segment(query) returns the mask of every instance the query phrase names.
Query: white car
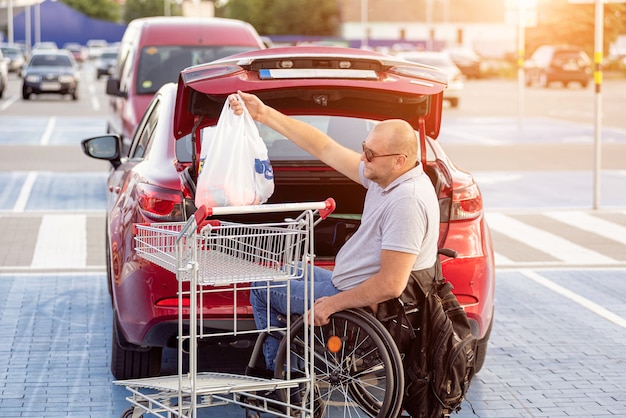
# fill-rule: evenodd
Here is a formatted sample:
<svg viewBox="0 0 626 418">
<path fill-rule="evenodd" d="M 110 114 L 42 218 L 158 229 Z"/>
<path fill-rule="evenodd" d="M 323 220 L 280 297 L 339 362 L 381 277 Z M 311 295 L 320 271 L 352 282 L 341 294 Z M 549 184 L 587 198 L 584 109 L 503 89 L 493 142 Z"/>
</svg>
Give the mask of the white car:
<svg viewBox="0 0 626 418">
<path fill-rule="evenodd" d="M 99 39 L 92 39 L 87 41 L 86 45 L 87 49 L 87 54 L 89 59 L 97 59 L 101 56 L 103 49 L 107 47 L 109 43 L 105 40 Z"/>
<path fill-rule="evenodd" d="M 445 72 L 448 78 L 448 83 L 447 87 L 444 91 L 444 100 L 448 101 L 451 107 L 457 107 L 459 103 L 461 93 L 463 89 L 463 81 L 464 77 L 461 71 L 452 60 L 450 56 L 445 52 L 425 51 L 410 51 L 397 54 L 397 56 L 409 61 L 427 65 L 437 68 Z"/>
</svg>

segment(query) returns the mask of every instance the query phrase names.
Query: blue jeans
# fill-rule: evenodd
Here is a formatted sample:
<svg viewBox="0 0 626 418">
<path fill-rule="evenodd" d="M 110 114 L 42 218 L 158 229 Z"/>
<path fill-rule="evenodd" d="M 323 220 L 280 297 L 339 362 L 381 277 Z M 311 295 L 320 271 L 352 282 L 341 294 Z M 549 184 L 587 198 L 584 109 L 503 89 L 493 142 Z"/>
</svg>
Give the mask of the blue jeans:
<svg viewBox="0 0 626 418">
<path fill-rule="evenodd" d="M 257 329 L 263 329 L 267 327 L 268 312 L 267 299 L 267 294 L 269 290 L 269 321 L 271 326 L 281 327 L 285 325 L 278 320 L 279 315 L 287 316 L 287 299 L 286 295 L 287 291 L 286 287 L 268 288 L 266 282 L 257 282 L 253 284 L 253 288 L 250 293 L 250 302 L 253 308 L 254 317 Z M 331 282 L 332 272 L 328 270 L 318 267 L 314 267 L 314 295 L 315 299 L 325 296 L 331 296 L 340 292 Z M 305 299 L 304 296 L 304 281 L 301 279 L 292 279 L 290 282 L 290 289 L 291 293 L 290 302 L 290 309 L 293 314 L 304 314 Z M 263 351 L 267 369 L 274 370 L 274 363 L 280 342 L 275 338 L 269 336 L 265 340 Z"/>
</svg>

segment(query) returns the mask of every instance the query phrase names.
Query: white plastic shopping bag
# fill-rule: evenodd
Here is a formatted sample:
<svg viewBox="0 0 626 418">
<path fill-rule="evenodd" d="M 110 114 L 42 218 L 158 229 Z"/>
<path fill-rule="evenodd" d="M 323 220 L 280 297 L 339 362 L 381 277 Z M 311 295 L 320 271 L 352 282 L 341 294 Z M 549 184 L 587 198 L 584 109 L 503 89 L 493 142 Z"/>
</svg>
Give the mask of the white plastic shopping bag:
<svg viewBox="0 0 626 418">
<path fill-rule="evenodd" d="M 213 135 L 203 138 L 201 149 L 201 157 L 200 170 L 196 190 L 195 203 L 197 207 L 204 205 L 208 207 L 241 206 L 261 204 L 267 201 L 274 191 L 273 170 L 268 157 L 267 148 L 259 134 L 257 126 L 247 110 L 242 100 L 238 98 L 244 110 L 241 115 L 235 115 L 226 100 Z"/>
</svg>

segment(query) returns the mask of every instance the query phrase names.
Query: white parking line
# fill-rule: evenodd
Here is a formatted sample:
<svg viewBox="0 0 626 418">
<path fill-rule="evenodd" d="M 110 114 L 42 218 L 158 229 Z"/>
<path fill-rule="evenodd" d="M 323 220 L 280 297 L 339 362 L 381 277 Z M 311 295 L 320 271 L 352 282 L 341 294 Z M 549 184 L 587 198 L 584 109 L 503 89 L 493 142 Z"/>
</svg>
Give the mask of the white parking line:
<svg viewBox="0 0 626 418">
<path fill-rule="evenodd" d="M 37 172 L 32 171 L 28 173 L 28 174 L 20 190 L 20 192 L 13 207 L 13 212 L 24 212 L 31 194 L 32 189 L 38 175 Z"/>
<path fill-rule="evenodd" d="M 593 233 L 620 243 L 626 245 L 626 228 L 618 224 L 595 217 L 586 212 L 572 211 L 552 211 L 545 213 L 545 215 L 556 220 L 567 224 L 582 230 Z"/>
<path fill-rule="evenodd" d="M 534 271 L 526 270 L 519 271 L 528 278 L 545 287 L 569 299 L 605 319 L 623 328 L 626 328 L 626 320 L 601 306 L 584 297 L 577 294 L 547 279 Z"/>
<path fill-rule="evenodd" d="M 86 267 L 87 249 L 86 215 L 77 214 L 53 214 L 49 215 L 43 215 L 31 264 L 31 268 L 82 268 Z"/>
<path fill-rule="evenodd" d="M 56 117 L 51 117 L 49 120 L 45 130 L 40 140 L 40 145 L 44 146 L 49 144 L 51 136 L 56 124 Z"/>
<path fill-rule="evenodd" d="M 615 264 L 619 262 L 612 258 L 580 246 L 560 237 L 519 221 L 511 217 L 501 213 L 497 213 L 489 212 L 486 216 L 490 228 L 500 233 L 563 261 L 575 264 L 583 264 L 596 265 Z"/>
<path fill-rule="evenodd" d="M 90 96 L 93 109 L 97 111 L 100 110 L 100 104 L 97 98 L 96 92 L 96 88 L 94 84 L 89 84 L 88 89 Z"/>
<path fill-rule="evenodd" d="M 4 111 L 5 110 L 18 100 L 20 97 L 19 95 L 15 95 L 10 97 L 6 100 L 0 105 L 0 111 Z"/>
</svg>

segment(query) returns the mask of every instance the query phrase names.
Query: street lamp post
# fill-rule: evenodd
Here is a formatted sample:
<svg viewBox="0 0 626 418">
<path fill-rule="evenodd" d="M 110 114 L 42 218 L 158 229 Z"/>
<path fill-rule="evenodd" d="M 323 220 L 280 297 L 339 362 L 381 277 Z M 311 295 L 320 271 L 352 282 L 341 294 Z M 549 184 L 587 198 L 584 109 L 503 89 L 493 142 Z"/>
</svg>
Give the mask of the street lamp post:
<svg viewBox="0 0 626 418">
<path fill-rule="evenodd" d="M 361 17 L 362 35 L 361 48 L 367 48 L 368 46 L 368 0 L 361 0 Z"/>
</svg>

